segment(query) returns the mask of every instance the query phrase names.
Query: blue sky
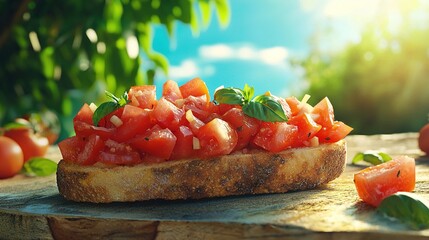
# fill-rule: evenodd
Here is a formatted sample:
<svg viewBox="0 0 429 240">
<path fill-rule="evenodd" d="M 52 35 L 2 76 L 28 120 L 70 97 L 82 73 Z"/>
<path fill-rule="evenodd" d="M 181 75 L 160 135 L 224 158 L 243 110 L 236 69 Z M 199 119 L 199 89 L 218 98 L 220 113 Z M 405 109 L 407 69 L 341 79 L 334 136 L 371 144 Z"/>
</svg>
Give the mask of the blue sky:
<svg viewBox="0 0 429 240">
<path fill-rule="evenodd" d="M 377 14 L 388 5 L 395 5 L 397 9 L 398 1 L 391 0 L 387 4 L 381 0 L 286 0 L 267 0 L 263 1 L 251 0 L 230 0 L 231 18 L 230 24 L 225 28 L 220 27 L 213 12 L 211 24 L 197 36 L 193 36 L 189 26 L 177 24 L 174 38 L 170 39 L 164 27 L 156 27 L 153 42 L 153 48 L 167 57 L 170 63 L 170 72 L 168 77 L 158 73 L 155 82 L 159 91 L 167 78 L 177 81 L 179 85 L 197 76 L 202 78 L 207 84 L 212 93 L 218 87 L 222 85 L 226 86 L 243 87 L 246 82 L 255 88 L 257 95 L 269 90 L 276 95 L 285 97 L 300 94 L 305 87 L 305 82 L 300 79 L 301 74 L 299 69 L 291 68 L 288 62 L 290 58 L 306 56 L 310 49 L 310 39 L 316 33 L 328 28 L 332 30 L 331 34 L 320 39 L 319 46 L 331 49 L 337 49 L 351 41 L 359 41 L 359 31 L 364 24 L 376 18 Z"/>
</svg>

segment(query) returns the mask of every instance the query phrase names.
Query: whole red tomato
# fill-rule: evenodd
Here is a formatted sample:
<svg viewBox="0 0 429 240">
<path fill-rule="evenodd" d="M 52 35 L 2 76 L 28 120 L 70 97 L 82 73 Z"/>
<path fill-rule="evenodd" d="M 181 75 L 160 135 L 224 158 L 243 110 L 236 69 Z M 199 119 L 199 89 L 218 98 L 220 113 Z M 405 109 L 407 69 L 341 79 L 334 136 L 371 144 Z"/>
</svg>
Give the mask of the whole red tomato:
<svg viewBox="0 0 429 240">
<path fill-rule="evenodd" d="M 24 158 L 24 162 L 28 161 L 30 158 L 44 156 L 47 151 L 49 146 L 49 142 L 47 138 L 36 134 L 34 132 L 30 127 L 23 126 L 21 127 L 13 128 L 9 129 L 4 132 L 4 136 L 8 137 L 12 139 L 17 143 L 18 143 L 21 148 L 23 152 Z"/>
<path fill-rule="evenodd" d="M 7 178 L 11 177 L 17 174 L 21 169 L 23 165 L 24 161 L 22 149 L 20 147 L 16 142 L 9 138 L 0 135 L 0 179 Z"/>
<path fill-rule="evenodd" d="M 420 149 L 428 155 L 429 155 L 429 123 L 422 127 L 419 133 L 418 144 Z"/>
</svg>

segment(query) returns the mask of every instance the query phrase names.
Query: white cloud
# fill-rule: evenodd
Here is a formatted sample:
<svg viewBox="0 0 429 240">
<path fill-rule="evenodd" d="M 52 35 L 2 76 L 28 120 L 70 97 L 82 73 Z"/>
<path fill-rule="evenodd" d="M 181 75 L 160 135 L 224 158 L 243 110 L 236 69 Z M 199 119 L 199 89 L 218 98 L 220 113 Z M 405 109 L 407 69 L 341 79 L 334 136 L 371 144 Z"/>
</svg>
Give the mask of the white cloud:
<svg viewBox="0 0 429 240">
<path fill-rule="evenodd" d="M 214 75 L 215 71 L 215 69 L 212 65 L 201 66 L 194 60 L 190 59 L 186 59 L 180 63 L 181 64 L 176 66 L 172 65 L 171 65 L 169 69 L 169 78 L 174 79 L 189 79 L 193 78 L 197 76 L 205 77 L 206 76 L 210 76 Z"/>
<path fill-rule="evenodd" d="M 199 69 L 197 65 L 193 60 L 188 59 L 183 61 L 182 61 L 180 65 L 178 66 L 170 66 L 169 71 L 169 77 L 173 79 L 187 78 L 191 78 L 196 76 L 199 72 Z"/>
<path fill-rule="evenodd" d="M 246 60 L 257 61 L 261 62 L 265 64 L 274 65 L 283 65 L 287 59 L 288 55 L 288 51 L 287 48 L 279 46 L 268 48 L 259 49 L 249 45 L 235 46 L 223 44 L 217 44 L 213 45 L 207 45 L 200 47 L 199 51 L 200 57 L 206 60 L 220 61 L 223 60 Z"/>
</svg>

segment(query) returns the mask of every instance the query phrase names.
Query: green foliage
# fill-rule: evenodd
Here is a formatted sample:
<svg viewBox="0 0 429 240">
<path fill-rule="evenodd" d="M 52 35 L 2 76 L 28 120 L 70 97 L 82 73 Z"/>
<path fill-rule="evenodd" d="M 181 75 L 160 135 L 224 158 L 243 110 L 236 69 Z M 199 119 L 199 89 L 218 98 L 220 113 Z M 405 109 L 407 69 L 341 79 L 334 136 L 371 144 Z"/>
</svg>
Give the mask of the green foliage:
<svg viewBox="0 0 429 240">
<path fill-rule="evenodd" d="M 329 97 L 334 106 L 336 118 L 347 123 L 354 128 L 353 134 L 368 134 L 418 131 L 427 121 L 427 115 L 429 111 L 429 68 L 428 53 L 429 25 L 415 24 L 412 13 L 403 15 L 402 25 L 392 32 L 382 24 L 368 26 L 361 36 L 360 42 L 351 44 L 336 52 L 323 52 L 315 47 L 310 55 L 299 63 L 306 71 L 305 77 L 309 84 L 308 93 L 313 96 L 312 99 L 321 99 L 325 96 Z"/>
<path fill-rule="evenodd" d="M 76 1 L 30 0 L 10 1 L 0 0 L 0 72 L 0 125 L 26 113 L 47 108 L 56 111 L 64 122 L 76 112 L 83 102 L 99 101 L 104 95 L 104 90 L 121 95 L 129 85 L 153 84 L 154 75 L 158 69 L 168 74 L 168 60 L 161 54 L 152 50 L 153 25 L 162 25 L 166 27 L 170 36 L 174 35 L 175 23 L 180 22 L 190 26 L 194 34 L 198 35 L 200 30 L 208 26 L 211 18 L 211 8 L 215 9 L 222 27 L 228 24 L 230 15 L 227 0 L 110 0 Z M 64 126 L 70 130 L 72 126 Z"/>
</svg>

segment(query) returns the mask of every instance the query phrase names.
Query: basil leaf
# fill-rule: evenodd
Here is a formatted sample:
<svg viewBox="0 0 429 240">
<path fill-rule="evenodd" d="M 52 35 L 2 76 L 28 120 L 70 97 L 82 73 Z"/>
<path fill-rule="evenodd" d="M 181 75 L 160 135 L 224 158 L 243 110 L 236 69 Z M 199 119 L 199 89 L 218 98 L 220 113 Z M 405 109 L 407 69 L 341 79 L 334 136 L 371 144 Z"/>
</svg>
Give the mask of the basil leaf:
<svg viewBox="0 0 429 240">
<path fill-rule="evenodd" d="M 429 228 L 429 208 L 427 204 L 423 201 L 419 200 L 417 196 L 413 194 L 404 192 L 399 192 L 384 199 L 381 203 L 377 209 L 377 211 L 385 215 L 396 219 L 406 224 L 413 229 L 419 230 Z"/>
<path fill-rule="evenodd" d="M 355 164 L 361 161 L 363 161 L 376 165 L 390 161 L 392 159 L 390 155 L 387 154 L 382 152 L 366 151 L 364 152 L 360 152 L 356 154 L 352 160 L 352 164 Z"/>
<path fill-rule="evenodd" d="M 250 102 L 254 95 L 254 88 L 249 86 L 248 84 L 245 84 L 243 91 L 243 93 L 245 100 L 246 103 Z"/>
<path fill-rule="evenodd" d="M 97 108 L 93 115 L 93 122 L 94 126 L 97 126 L 99 122 L 102 118 L 106 116 L 120 107 L 120 105 L 116 102 L 105 102 L 98 106 Z"/>
<path fill-rule="evenodd" d="M 39 176 L 47 176 L 52 174 L 56 172 L 57 168 L 57 163 L 49 159 L 40 157 L 35 157 L 37 158 L 32 158 L 24 164 L 23 169 L 23 173 L 27 175 L 34 176 L 32 175 Z"/>
<path fill-rule="evenodd" d="M 244 93 L 241 89 L 235 88 L 223 88 L 217 90 L 214 95 L 214 100 L 216 103 L 233 104 L 237 104 L 241 106 L 244 105 L 245 101 Z"/>
<path fill-rule="evenodd" d="M 287 121 L 288 119 L 285 114 L 281 105 L 274 97 L 266 95 L 259 95 L 247 104 L 242 107 L 243 112 L 247 115 L 258 119 L 263 121 L 270 122 L 274 122 Z"/>
</svg>

